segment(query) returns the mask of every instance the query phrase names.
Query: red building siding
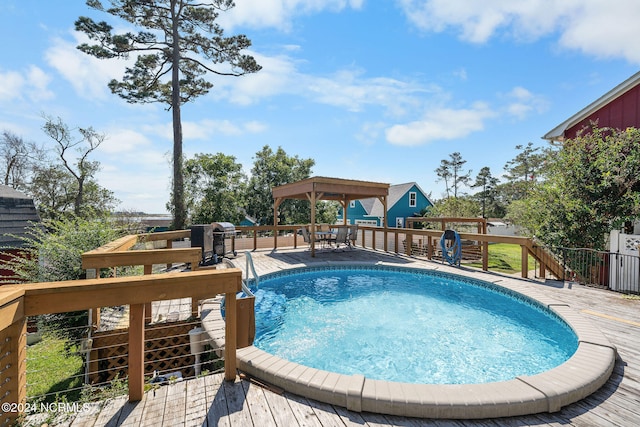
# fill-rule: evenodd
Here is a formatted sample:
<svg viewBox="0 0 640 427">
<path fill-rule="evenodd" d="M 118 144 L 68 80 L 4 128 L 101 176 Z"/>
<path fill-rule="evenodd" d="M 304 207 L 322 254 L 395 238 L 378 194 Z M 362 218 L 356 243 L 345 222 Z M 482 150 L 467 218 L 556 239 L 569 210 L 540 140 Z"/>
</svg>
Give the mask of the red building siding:
<svg viewBox="0 0 640 427">
<path fill-rule="evenodd" d="M 0 251 L 0 287 L 6 280 L 13 279 L 15 274 L 13 270 L 10 269 L 7 263 L 12 257 L 20 253 L 20 250 L 16 249 L 5 249 Z"/>
<path fill-rule="evenodd" d="M 570 139 L 575 137 L 579 131 L 586 127 L 590 127 L 590 123 L 597 121 L 599 127 L 609 127 L 623 130 L 629 127 L 633 127 L 640 128 L 640 86 L 636 86 L 604 106 L 574 126 L 567 128 L 564 133 L 564 137 Z"/>
</svg>

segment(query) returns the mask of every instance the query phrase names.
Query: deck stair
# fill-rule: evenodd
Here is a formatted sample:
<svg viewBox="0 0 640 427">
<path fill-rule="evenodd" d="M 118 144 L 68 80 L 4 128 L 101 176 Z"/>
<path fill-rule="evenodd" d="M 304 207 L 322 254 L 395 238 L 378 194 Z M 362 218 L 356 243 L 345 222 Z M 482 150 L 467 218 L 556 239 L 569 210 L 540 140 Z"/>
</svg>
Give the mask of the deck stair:
<svg viewBox="0 0 640 427">
<path fill-rule="evenodd" d="M 566 271 L 558 257 L 552 252 L 545 247 L 537 244 L 534 240 L 529 239 L 529 243 L 527 244 L 527 248 L 530 255 L 534 257 L 534 259 L 542 265 L 558 279 L 561 280 L 566 277 Z"/>
</svg>

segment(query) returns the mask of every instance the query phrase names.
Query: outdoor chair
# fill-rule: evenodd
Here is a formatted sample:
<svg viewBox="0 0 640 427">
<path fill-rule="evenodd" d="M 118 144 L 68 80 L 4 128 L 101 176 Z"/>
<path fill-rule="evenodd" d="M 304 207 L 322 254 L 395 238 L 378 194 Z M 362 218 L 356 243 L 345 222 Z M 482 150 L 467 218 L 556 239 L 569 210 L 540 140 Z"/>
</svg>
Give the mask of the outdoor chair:
<svg viewBox="0 0 640 427">
<path fill-rule="evenodd" d="M 306 227 L 303 227 L 300 229 L 303 237 L 304 242 L 308 244 L 309 248 L 311 245 L 311 240 L 310 235 Z"/>
<path fill-rule="evenodd" d="M 329 239 L 329 243 L 335 243 L 336 246 L 335 249 L 338 249 L 340 245 L 345 245 L 346 247 L 349 243 L 348 236 L 348 228 L 346 227 L 339 227 L 336 233 L 334 238 Z"/>
<path fill-rule="evenodd" d="M 354 248 L 356 243 L 358 232 L 358 225 L 353 225 L 348 227 L 348 235 L 347 244 L 351 250 Z"/>
</svg>

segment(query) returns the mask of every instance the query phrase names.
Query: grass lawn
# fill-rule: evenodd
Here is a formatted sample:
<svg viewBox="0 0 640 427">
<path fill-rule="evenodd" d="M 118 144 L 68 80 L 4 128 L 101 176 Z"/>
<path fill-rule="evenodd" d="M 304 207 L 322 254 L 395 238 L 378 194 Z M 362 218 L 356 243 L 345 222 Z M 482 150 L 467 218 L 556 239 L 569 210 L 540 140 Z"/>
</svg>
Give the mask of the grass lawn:
<svg viewBox="0 0 640 427">
<path fill-rule="evenodd" d="M 44 395 L 44 402 L 56 402 L 56 394 L 60 392 L 60 397 L 65 396 L 67 401 L 71 402 L 79 400 L 83 383 L 83 360 L 76 354 L 65 351 L 65 340 L 46 334 L 41 341 L 27 348 L 27 393 L 29 399 L 38 398 Z"/>
<path fill-rule="evenodd" d="M 519 245 L 498 243 L 488 245 L 488 249 L 489 253 L 488 258 L 488 270 L 509 274 L 517 273 L 521 271 L 521 248 Z M 482 269 L 482 261 L 478 260 L 471 263 L 465 263 L 465 265 Z M 528 265 L 529 269 L 533 269 L 535 265 L 533 257 L 529 256 Z"/>
</svg>

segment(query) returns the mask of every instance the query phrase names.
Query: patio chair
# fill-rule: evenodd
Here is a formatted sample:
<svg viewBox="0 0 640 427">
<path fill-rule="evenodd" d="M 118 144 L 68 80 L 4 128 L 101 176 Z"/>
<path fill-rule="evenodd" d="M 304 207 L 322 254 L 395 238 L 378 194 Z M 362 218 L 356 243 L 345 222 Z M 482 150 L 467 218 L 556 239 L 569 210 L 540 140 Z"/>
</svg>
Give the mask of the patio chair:
<svg viewBox="0 0 640 427">
<path fill-rule="evenodd" d="M 335 249 L 338 249 L 340 245 L 344 245 L 347 246 L 349 241 L 348 238 L 348 228 L 346 227 L 339 227 L 336 233 L 334 238 L 329 239 L 329 243 L 335 243 L 336 246 Z"/>
<path fill-rule="evenodd" d="M 353 225 L 348 227 L 348 237 L 347 244 L 351 250 L 354 248 L 356 243 L 358 232 L 358 225 Z"/>
<path fill-rule="evenodd" d="M 311 245 L 311 240 L 309 232 L 306 227 L 302 227 L 300 230 L 303 237 L 304 242 L 308 244 L 309 248 Z"/>
</svg>

